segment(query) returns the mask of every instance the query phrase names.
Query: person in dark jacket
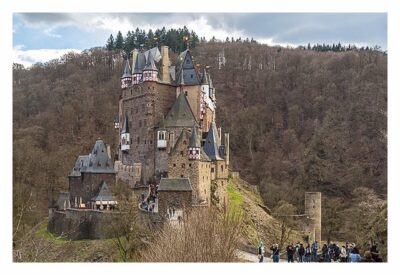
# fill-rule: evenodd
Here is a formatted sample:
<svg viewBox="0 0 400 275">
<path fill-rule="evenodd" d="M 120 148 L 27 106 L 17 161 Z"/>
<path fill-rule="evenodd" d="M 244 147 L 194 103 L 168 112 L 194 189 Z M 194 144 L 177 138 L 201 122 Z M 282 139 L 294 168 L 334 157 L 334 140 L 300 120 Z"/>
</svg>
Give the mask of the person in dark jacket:
<svg viewBox="0 0 400 275">
<path fill-rule="evenodd" d="M 311 262 L 312 249 L 311 248 L 309 243 L 307 243 L 307 245 L 305 249 L 305 262 Z"/>
<path fill-rule="evenodd" d="M 304 260 L 305 249 L 302 243 L 301 243 L 298 249 L 299 258 L 299 262 L 303 262 Z"/>
<path fill-rule="evenodd" d="M 288 263 L 292 262 L 292 263 L 294 262 L 294 258 L 295 248 L 293 245 L 294 244 L 289 244 L 287 247 L 286 252 L 287 250 L 287 259 Z"/>
<path fill-rule="evenodd" d="M 272 253 L 272 258 L 274 263 L 279 263 L 280 257 L 280 250 L 278 244 L 273 244 L 275 245 L 272 245 L 270 249 L 271 249 Z"/>
<path fill-rule="evenodd" d="M 322 257 L 324 262 L 328 262 L 330 261 L 329 258 L 329 252 L 327 244 L 324 244 L 322 248 Z"/>
<path fill-rule="evenodd" d="M 364 256 L 361 260 L 361 262 L 375 262 L 375 261 L 372 256 L 371 252 L 367 250 L 366 252 L 365 250 Z"/>
</svg>

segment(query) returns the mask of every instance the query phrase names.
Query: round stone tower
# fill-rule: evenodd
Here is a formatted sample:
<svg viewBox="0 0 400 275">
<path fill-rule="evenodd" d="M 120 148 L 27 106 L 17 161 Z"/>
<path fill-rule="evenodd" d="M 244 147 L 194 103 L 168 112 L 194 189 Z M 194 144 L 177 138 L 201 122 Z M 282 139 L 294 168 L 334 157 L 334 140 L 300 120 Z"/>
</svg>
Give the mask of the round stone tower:
<svg viewBox="0 0 400 275">
<path fill-rule="evenodd" d="M 305 195 L 305 215 L 308 217 L 309 221 L 309 228 L 311 233 L 311 237 L 312 241 L 317 240 L 320 244 L 321 242 L 321 192 L 306 192 Z"/>
</svg>

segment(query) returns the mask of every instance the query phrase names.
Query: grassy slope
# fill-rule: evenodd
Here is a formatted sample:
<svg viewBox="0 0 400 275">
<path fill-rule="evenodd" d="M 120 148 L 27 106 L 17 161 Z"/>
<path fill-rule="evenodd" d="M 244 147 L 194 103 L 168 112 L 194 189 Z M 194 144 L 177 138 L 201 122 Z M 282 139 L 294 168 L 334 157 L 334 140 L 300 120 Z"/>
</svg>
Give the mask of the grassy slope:
<svg viewBox="0 0 400 275">
<path fill-rule="evenodd" d="M 268 212 L 268 208 L 263 203 L 257 188 L 240 179 L 230 179 L 228 185 L 228 189 L 229 207 L 239 209 L 240 212 L 246 213 L 243 217 L 243 225 L 241 230 L 241 234 L 243 243 L 257 246 L 260 239 L 264 240 L 267 246 L 273 242 L 275 242 L 278 235 L 278 222 Z M 291 238 L 294 241 L 301 240 L 301 235 L 296 231 Z"/>
</svg>

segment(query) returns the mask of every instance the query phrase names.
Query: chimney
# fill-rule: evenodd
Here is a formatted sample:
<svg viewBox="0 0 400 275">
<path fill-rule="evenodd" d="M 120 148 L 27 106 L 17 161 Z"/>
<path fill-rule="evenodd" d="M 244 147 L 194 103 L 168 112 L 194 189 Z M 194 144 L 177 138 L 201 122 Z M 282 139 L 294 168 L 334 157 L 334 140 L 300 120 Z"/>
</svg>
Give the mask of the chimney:
<svg viewBox="0 0 400 275">
<path fill-rule="evenodd" d="M 226 133 L 224 134 L 225 138 L 225 157 L 226 165 L 229 166 L 229 133 Z"/>
<path fill-rule="evenodd" d="M 111 159 L 111 152 L 110 145 L 107 145 L 107 154 L 109 159 Z"/>
<path fill-rule="evenodd" d="M 135 69 L 136 60 L 138 55 L 138 50 L 136 49 L 135 48 L 132 52 L 132 67 L 131 65 L 132 71 L 132 75 Z"/>
<path fill-rule="evenodd" d="M 162 63 L 161 72 L 161 78 L 162 82 L 169 83 L 171 82 L 170 71 L 169 72 L 170 64 L 170 63 L 168 51 L 168 46 L 161 46 Z"/>
<path fill-rule="evenodd" d="M 218 129 L 218 133 L 219 145 L 223 144 L 222 143 L 222 129 L 220 126 Z"/>
</svg>

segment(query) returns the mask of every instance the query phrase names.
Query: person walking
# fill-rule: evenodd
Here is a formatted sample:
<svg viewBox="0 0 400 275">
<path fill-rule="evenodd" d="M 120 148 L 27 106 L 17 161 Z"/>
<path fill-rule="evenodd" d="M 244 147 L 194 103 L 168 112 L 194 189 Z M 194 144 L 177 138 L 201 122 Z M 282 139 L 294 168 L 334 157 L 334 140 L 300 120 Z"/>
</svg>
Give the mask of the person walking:
<svg viewBox="0 0 400 275">
<path fill-rule="evenodd" d="M 329 250 L 327 244 L 324 244 L 322 248 L 322 257 L 324 262 L 328 262 L 330 261 L 329 256 Z"/>
<path fill-rule="evenodd" d="M 274 263 L 279 263 L 280 259 L 280 250 L 278 244 L 275 244 L 270 248 L 272 252 L 272 258 Z"/>
<path fill-rule="evenodd" d="M 312 262 L 316 262 L 318 261 L 317 256 L 317 255 L 319 248 L 318 241 L 314 241 L 311 248 L 312 252 L 312 259 L 311 257 Z"/>
<path fill-rule="evenodd" d="M 295 246 L 294 248 L 293 244 L 289 244 L 286 249 L 287 255 L 287 259 L 288 263 L 292 262 L 293 264 L 294 262 Z"/>
<path fill-rule="evenodd" d="M 340 262 L 347 262 L 347 250 L 345 246 L 344 245 L 341 247 L 340 256 L 339 254 L 340 260 Z"/>
<path fill-rule="evenodd" d="M 265 248 L 264 243 L 261 239 L 259 243 L 258 252 L 259 262 L 262 263 L 264 258 Z"/>
<path fill-rule="evenodd" d="M 299 262 L 303 262 L 304 260 L 305 249 L 302 243 L 301 243 L 298 249 L 298 256 Z"/>
<path fill-rule="evenodd" d="M 307 245 L 305 249 L 305 262 L 311 262 L 312 250 L 309 243 L 307 243 Z"/>
</svg>

